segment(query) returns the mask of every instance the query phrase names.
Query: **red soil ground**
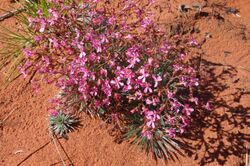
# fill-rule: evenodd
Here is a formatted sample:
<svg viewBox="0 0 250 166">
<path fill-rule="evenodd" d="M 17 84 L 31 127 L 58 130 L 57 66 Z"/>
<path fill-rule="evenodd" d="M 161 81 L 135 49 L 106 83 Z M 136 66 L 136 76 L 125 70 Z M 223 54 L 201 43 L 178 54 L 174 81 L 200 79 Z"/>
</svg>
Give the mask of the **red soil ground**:
<svg viewBox="0 0 250 166">
<path fill-rule="evenodd" d="M 200 42 L 204 39 L 206 32 L 211 35 L 201 47 L 200 52 L 203 53 L 201 66 L 200 70 L 204 77 L 203 85 L 201 93 L 210 100 L 215 109 L 209 114 L 205 113 L 194 121 L 195 127 L 191 128 L 189 133 L 185 134 L 182 141 L 189 147 L 188 150 L 183 149 L 184 156 L 178 154 L 178 159 L 175 161 L 170 160 L 166 163 L 160 160 L 157 163 L 152 157 L 148 157 L 135 146 L 130 146 L 128 142 L 115 143 L 114 137 L 109 134 L 108 125 L 101 121 L 84 116 L 82 118 L 82 126 L 78 131 L 74 132 L 69 135 L 69 140 L 59 140 L 62 146 L 58 144 L 60 152 L 68 166 L 73 164 L 77 166 L 83 165 L 90 166 L 94 165 L 99 166 L 150 166 L 155 165 L 184 166 L 207 165 L 215 166 L 219 165 L 236 166 L 240 165 L 244 163 L 244 155 L 247 144 L 249 148 L 250 130 L 249 131 L 250 122 L 250 31 L 250 0 L 228 0 L 227 6 L 236 7 L 239 11 L 240 17 L 222 11 L 220 16 L 224 18 L 224 21 L 215 17 L 204 16 L 196 20 L 194 26 L 201 31 L 194 35 Z M 35 93 L 30 86 L 26 86 L 28 81 L 18 77 L 10 86 L 6 87 L 3 81 L 5 71 L 3 69 L 0 74 L 0 120 L 5 121 L 0 128 L 0 165 L 5 166 L 23 165 L 28 166 L 32 166 L 63 165 L 54 145 L 50 140 L 48 132 L 48 124 L 47 117 L 48 99 L 55 95 L 57 91 L 53 86 L 44 85 L 38 93 Z M 179 3 L 192 4 L 193 0 L 175 0 L 172 4 L 173 13 L 167 13 L 166 5 L 166 1 L 158 0 L 164 13 L 161 13 L 160 22 L 174 22 Z M 12 19 L 8 19 L 0 23 L 11 28 L 15 27 L 15 23 Z M 0 0 L 0 8 L 8 9 L 10 4 L 8 0 Z M 211 0 L 214 2 L 224 2 L 217 0 Z"/>
</svg>

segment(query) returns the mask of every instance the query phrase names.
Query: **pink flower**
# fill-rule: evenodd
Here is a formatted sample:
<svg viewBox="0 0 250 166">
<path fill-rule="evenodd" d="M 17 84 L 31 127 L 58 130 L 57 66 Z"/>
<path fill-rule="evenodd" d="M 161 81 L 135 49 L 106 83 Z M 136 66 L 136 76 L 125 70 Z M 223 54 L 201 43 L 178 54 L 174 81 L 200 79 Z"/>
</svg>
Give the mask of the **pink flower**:
<svg viewBox="0 0 250 166">
<path fill-rule="evenodd" d="M 127 92 L 128 91 L 132 89 L 133 87 L 130 85 L 125 85 L 123 89 L 123 91 Z"/>
<path fill-rule="evenodd" d="M 20 72 L 23 76 L 23 78 L 25 78 L 29 75 L 28 74 L 25 68 L 21 68 L 20 71 Z"/>
<path fill-rule="evenodd" d="M 175 99 L 174 98 L 174 102 L 171 102 L 171 110 L 175 110 L 178 114 L 179 113 L 181 104 Z"/>
<path fill-rule="evenodd" d="M 127 84 L 130 84 L 131 83 L 132 79 L 134 76 L 135 75 L 132 70 L 128 69 L 129 68 L 124 68 L 119 75 L 121 77 L 123 77 L 127 79 Z"/>
<path fill-rule="evenodd" d="M 187 70 L 188 73 L 191 74 L 195 73 L 195 72 L 194 68 L 190 67 L 188 67 Z"/>
<path fill-rule="evenodd" d="M 134 68 L 135 64 L 141 61 L 140 60 L 140 59 L 136 57 L 135 57 L 128 59 L 128 62 L 131 64 L 127 67 L 130 68 Z"/>
<path fill-rule="evenodd" d="M 176 137 L 176 130 L 172 129 L 167 129 L 166 132 L 170 138 L 172 138 Z"/>
<path fill-rule="evenodd" d="M 42 40 L 42 37 L 40 36 L 35 36 L 34 39 L 37 43 L 38 42 Z"/>
<path fill-rule="evenodd" d="M 55 38 L 50 38 L 48 39 L 49 41 L 53 46 L 53 47 L 57 49 L 57 47 L 58 49 L 60 45 L 59 44 L 57 39 Z"/>
<path fill-rule="evenodd" d="M 131 58 L 135 57 L 139 57 L 139 55 L 138 48 L 134 46 L 134 47 L 129 48 L 126 53 L 126 55 L 129 57 L 133 57 Z"/>
<path fill-rule="evenodd" d="M 212 109 L 212 108 L 209 102 L 207 102 L 205 106 L 203 107 L 209 111 L 213 110 Z"/>
<path fill-rule="evenodd" d="M 100 72 L 101 75 L 105 77 L 107 77 L 107 70 L 105 69 L 101 69 Z"/>
<path fill-rule="evenodd" d="M 155 111 L 145 111 L 144 113 L 145 115 L 147 123 L 146 121 L 146 123 L 147 127 L 154 128 L 155 128 L 155 122 L 160 119 L 160 116 L 158 114 L 157 115 Z"/>
<path fill-rule="evenodd" d="M 189 83 L 187 77 L 183 76 L 181 76 L 180 79 L 180 84 L 185 85 L 183 86 L 187 87 Z"/>
<path fill-rule="evenodd" d="M 44 15 L 43 14 L 43 11 L 40 9 L 38 9 L 36 13 L 40 16 Z"/>
<path fill-rule="evenodd" d="M 130 34 L 129 34 L 123 38 L 128 39 L 130 39 L 128 40 L 133 39 L 133 36 Z"/>
<path fill-rule="evenodd" d="M 102 52 L 101 42 L 96 40 L 92 40 L 93 47 L 95 48 L 97 53 Z"/>
<path fill-rule="evenodd" d="M 95 87 L 93 87 L 90 92 L 91 95 L 93 96 L 97 96 L 98 92 L 98 89 Z"/>
<path fill-rule="evenodd" d="M 139 80 L 142 80 L 143 83 L 146 82 L 146 78 L 150 76 L 149 74 L 145 72 L 145 69 L 141 69 L 140 72 L 141 76 L 138 77 Z"/>
<path fill-rule="evenodd" d="M 88 0 L 93 2 L 96 3 L 97 3 L 101 0 Z"/>
<path fill-rule="evenodd" d="M 153 97 L 151 101 L 148 97 L 146 100 L 146 104 L 156 106 L 157 104 L 158 102 L 159 104 L 159 98 L 155 98 Z"/>
<path fill-rule="evenodd" d="M 48 112 L 50 116 L 55 117 L 59 114 L 57 110 L 53 109 L 49 108 L 51 109 L 48 109 Z"/>
<path fill-rule="evenodd" d="M 121 33 L 117 32 L 114 34 L 115 39 L 116 38 L 117 39 L 121 38 Z"/>
<path fill-rule="evenodd" d="M 198 78 L 192 77 L 190 81 L 189 86 L 191 86 L 196 85 L 194 86 L 199 86 Z"/>
<path fill-rule="evenodd" d="M 189 125 L 190 121 L 185 117 L 181 116 L 180 118 L 181 118 L 183 125 L 182 127 L 185 127 Z"/>
<path fill-rule="evenodd" d="M 110 85 L 108 80 L 105 80 L 102 85 L 102 89 L 105 94 L 109 97 L 111 96 L 112 90 L 111 86 Z"/>
<path fill-rule="evenodd" d="M 168 90 L 167 95 L 169 99 L 173 99 L 174 95 L 171 91 Z"/>
<path fill-rule="evenodd" d="M 152 65 L 153 61 L 153 58 L 149 58 L 148 60 L 148 64 L 151 65 Z"/>
<path fill-rule="evenodd" d="M 176 119 L 177 118 L 173 117 L 168 116 L 168 118 L 166 122 L 168 124 L 174 125 L 176 123 Z"/>
<path fill-rule="evenodd" d="M 182 111 L 185 115 L 190 116 L 191 114 L 191 113 L 195 110 L 188 105 L 190 104 L 185 104 L 185 105 Z"/>
<path fill-rule="evenodd" d="M 100 59 L 101 58 L 94 53 L 91 53 L 89 56 L 89 60 L 92 61 L 97 61 L 97 63 Z"/>
<path fill-rule="evenodd" d="M 169 44 L 165 43 L 163 43 L 163 45 L 158 49 L 161 51 L 166 54 L 168 54 L 171 47 Z"/>
<path fill-rule="evenodd" d="M 179 132 L 182 134 L 185 132 L 185 128 L 181 127 L 180 126 Z"/>
<path fill-rule="evenodd" d="M 153 5 L 151 4 L 155 3 L 155 0 L 148 0 L 149 5 Z"/>
<path fill-rule="evenodd" d="M 30 58 L 33 54 L 33 52 L 32 51 L 25 48 L 26 49 L 23 49 L 24 54 L 26 58 Z"/>
<path fill-rule="evenodd" d="M 109 24 L 112 25 L 114 24 L 116 20 L 115 16 L 113 16 L 109 18 L 108 21 Z"/>
<path fill-rule="evenodd" d="M 101 103 L 101 105 L 105 106 L 109 106 L 110 105 L 110 101 L 109 98 L 104 99 Z"/>
<path fill-rule="evenodd" d="M 189 44 L 192 46 L 198 46 L 199 45 L 197 41 L 192 37 L 191 38 Z"/>
<path fill-rule="evenodd" d="M 199 99 L 196 97 L 194 97 L 190 99 L 190 101 L 195 103 L 195 105 L 198 105 Z"/>
<path fill-rule="evenodd" d="M 41 28 L 40 26 L 39 32 L 43 33 L 44 32 L 46 27 L 46 23 L 44 19 L 41 19 L 40 24 L 41 22 Z"/>
<path fill-rule="evenodd" d="M 134 67 L 136 63 L 140 62 L 138 48 L 136 47 L 132 47 L 128 49 L 126 53 L 126 54 L 129 58 L 128 61 L 130 65 L 129 64 L 128 68 L 133 68 Z"/>
<path fill-rule="evenodd" d="M 147 83 L 146 83 L 144 84 L 143 85 L 144 89 L 144 93 L 152 93 L 153 91 L 151 88 L 151 84 Z"/>
<path fill-rule="evenodd" d="M 187 54 L 183 53 L 181 53 L 180 56 L 181 60 L 184 60 L 186 58 Z"/>
<path fill-rule="evenodd" d="M 144 95 L 140 92 L 142 91 L 136 91 L 135 94 L 137 100 L 141 100 L 143 96 Z"/>
<path fill-rule="evenodd" d="M 93 33 L 91 32 L 90 32 L 86 33 L 86 35 L 84 37 L 85 40 L 92 41 L 93 37 Z M 78 33 L 79 35 L 80 38 L 80 33 Z"/>
<path fill-rule="evenodd" d="M 83 51 L 81 51 L 79 57 L 80 58 L 82 58 L 86 56 L 86 53 Z"/>
<path fill-rule="evenodd" d="M 121 78 L 119 77 L 115 78 L 115 79 L 110 81 L 111 85 L 115 85 L 118 89 L 123 86 L 125 85 L 123 84 L 125 83 L 121 82 Z"/>
<path fill-rule="evenodd" d="M 152 78 L 153 78 L 155 82 L 154 87 L 157 87 L 159 82 L 163 81 L 162 80 L 161 76 L 157 76 L 157 77 L 153 75 Z"/>
<path fill-rule="evenodd" d="M 175 71 L 178 71 L 183 70 L 183 67 L 177 64 L 178 65 L 173 65 Z"/>
<path fill-rule="evenodd" d="M 153 136 L 151 131 L 146 130 L 142 130 L 142 136 L 145 137 L 150 140 L 151 138 L 152 140 L 152 136 Z"/>
<path fill-rule="evenodd" d="M 32 17 L 28 17 L 29 27 L 31 27 L 34 21 L 34 18 Z"/>
<path fill-rule="evenodd" d="M 103 44 L 104 43 L 108 43 L 109 41 L 105 35 L 100 35 L 101 42 L 99 43 Z"/>
<path fill-rule="evenodd" d="M 59 17 L 59 15 L 57 11 L 53 9 L 50 9 L 48 10 L 50 14 L 52 14 L 53 17 L 56 21 Z"/>
<path fill-rule="evenodd" d="M 119 101 L 121 99 L 121 95 L 119 93 L 115 93 L 114 95 L 114 99 L 117 101 Z"/>
<path fill-rule="evenodd" d="M 49 58 L 47 57 L 49 56 L 42 56 L 42 60 L 45 66 L 49 66 L 50 62 Z"/>
<path fill-rule="evenodd" d="M 145 30 L 152 22 L 152 20 L 150 18 L 146 17 L 142 20 L 141 25 Z"/>
</svg>

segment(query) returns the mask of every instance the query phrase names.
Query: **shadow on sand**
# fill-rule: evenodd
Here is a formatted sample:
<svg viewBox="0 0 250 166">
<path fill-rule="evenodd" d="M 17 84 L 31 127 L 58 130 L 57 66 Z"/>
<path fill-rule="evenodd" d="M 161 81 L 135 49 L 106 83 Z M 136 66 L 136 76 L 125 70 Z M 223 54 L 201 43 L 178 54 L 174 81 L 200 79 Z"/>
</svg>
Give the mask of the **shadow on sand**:
<svg viewBox="0 0 250 166">
<path fill-rule="evenodd" d="M 250 108 L 245 106 L 240 103 L 240 99 L 245 95 L 249 95 L 250 93 L 240 88 L 232 88 L 233 84 L 236 84 L 239 80 L 237 77 L 237 70 L 231 66 L 210 62 L 204 59 L 194 58 L 192 61 L 200 64 L 199 71 L 201 83 L 197 93 L 202 103 L 209 101 L 212 107 L 212 111 L 208 111 L 201 107 L 198 110 L 193 116 L 193 121 L 188 133 L 184 135 L 184 137 L 181 142 L 184 145 L 186 154 L 190 157 L 194 158 L 194 160 L 198 160 L 199 165 L 203 166 L 213 162 L 218 163 L 218 165 L 224 165 L 229 158 L 234 156 L 243 157 L 246 153 L 246 143 L 249 143 L 250 139 L 250 134 L 245 132 L 250 126 L 249 116 L 250 114 Z M 229 80 L 232 82 L 230 86 Z"/>
</svg>

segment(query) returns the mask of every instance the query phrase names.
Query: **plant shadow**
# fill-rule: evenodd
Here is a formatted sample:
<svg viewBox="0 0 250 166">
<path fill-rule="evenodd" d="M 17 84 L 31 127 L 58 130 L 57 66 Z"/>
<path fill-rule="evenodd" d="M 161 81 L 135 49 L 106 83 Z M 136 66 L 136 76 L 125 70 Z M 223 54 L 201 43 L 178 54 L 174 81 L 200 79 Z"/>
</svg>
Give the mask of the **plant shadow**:
<svg viewBox="0 0 250 166">
<path fill-rule="evenodd" d="M 250 135 L 247 130 L 250 126 L 249 116 L 250 108 L 245 106 L 240 103 L 241 98 L 245 95 L 249 95 L 250 92 L 236 86 L 240 79 L 237 79 L 237 71 L 234 67 L 208 61 L 200 57 L 190 60 L 194 63 L 199 64 L 199 75 L 201 84 L 197 90 L 197 97 L 199 97 L 201 103 L 205 104 L 209 101 L 212 107 L 212 111 L 209 111 L 200 106 L 197 111 L 193 116 L 192 125 L 188 131 L 183 137 L 181 141 L 185 148 L 184 149 L 185 153 L 190 157 L 194 158 L 194 160 L 198 160 L 199 165 L 203 166 L 213 162 L 219 165 L 224 165 L 230 157 L 235 157 L 240 158 L 246 154 L 246 145 L 250 140 Z"/>
</svg>

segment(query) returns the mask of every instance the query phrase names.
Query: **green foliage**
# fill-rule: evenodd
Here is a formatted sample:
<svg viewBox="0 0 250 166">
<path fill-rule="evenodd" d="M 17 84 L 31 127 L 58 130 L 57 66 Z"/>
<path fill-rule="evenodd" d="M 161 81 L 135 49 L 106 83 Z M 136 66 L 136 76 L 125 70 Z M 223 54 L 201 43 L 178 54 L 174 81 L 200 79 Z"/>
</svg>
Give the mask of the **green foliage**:
<svg viewBox="0 0 250 166">
<path fill-rule="evenodd" d="M 65 138 L 67 133 L 76 129 L 76 125 L 79 123 L 78 119 L 68 114 L 65 114 L 61 112 L 58 112 L 58 114 L 54 116 L 50 115 L 49 119 L 50 127 L 51 131 L 55 134 Z"/>
<path fill-rule="evenodd" d="M 126 139 L 130 140 L 130 139 L 134 140 L 130 143 L 140 146 L 142 151 L 144 151 L 145 150 L 148 155 L 150 151 L 151 152 L 152 152 L 155 159 L 161 158 L 166 159 L 170 159 L 168 158 L 174 159 L 173 155 L 180 153 L 179 148 L 180 148 L 176 140 L 172 138 L 171 139 L 165 136 L 164 135 L 161 130 L 157 130 L 152 137 L 152 139 L 148 139 L 144 136 L 142 136 L 142 130 L 140 124 L 132 124 L 124 136 L 125 141 Z"/>
<path fill-rule="evenodd" d="M 47 18 L 49 15 L 49 10 L 48 12 L 50 5 L 46 0 L 41 0 L 38 2 L 31 0 L 26 0 L 25 2 L 21 4 L 25 9 L 25 13 L 26 15 L 34 18 L 38 16 L 38 13 L 37 12 L 39 9 L 42 10 L 42 11 Z"/>
<path fill-rule="evenodd" d="M 3 46 L 0 52 L 0 68 L 2 68 L 8 64 L 10 64 L 10 66 L 8 66 L 7 75 L 8 75 L 7 79 L 8 81 L 12 80 L 13 76 L 17 74 L 16 71 L 17 67 L 23 62 L 23 55 L 22 50 L 24 47 L 33 43 L 32 37 L 29 32 L 24 29 L 20 29 L 19 32 L 16 32 L 8 29 L 2 26 L 1 25 L 0 36 L 0 41 Z"/>
<path fill-rule="evenodd" d="M 0 69 L 7 66 L 6 72 L 7 78 L 6 76 L 6 81 L 10 82 L 18 76 L 21 74 L 17 71 L 17 67 L 21 65 L 22 64 L 24 59 L 23 53 L 22 49 L 30 45 L 34 44 L 34 39 L 33 41 L 34 33 L 31 28 L 30 29 L 27 17 L 31 14 L 32 14 L 36 13 L 39 7 L 36 2 L 30 1 L 29 2 L 28 0 L 21 4 L 22 7 L 19 10 L 18 14 L 14 15 L 15 20 L 17 21 L 16 26 L 18 26 L 14 29 L 10 29 L 6 27 L 3 25 L 0 26 L 0 43 L 2 44 L 2 48 L 0 51 Z"/>
</svg>

